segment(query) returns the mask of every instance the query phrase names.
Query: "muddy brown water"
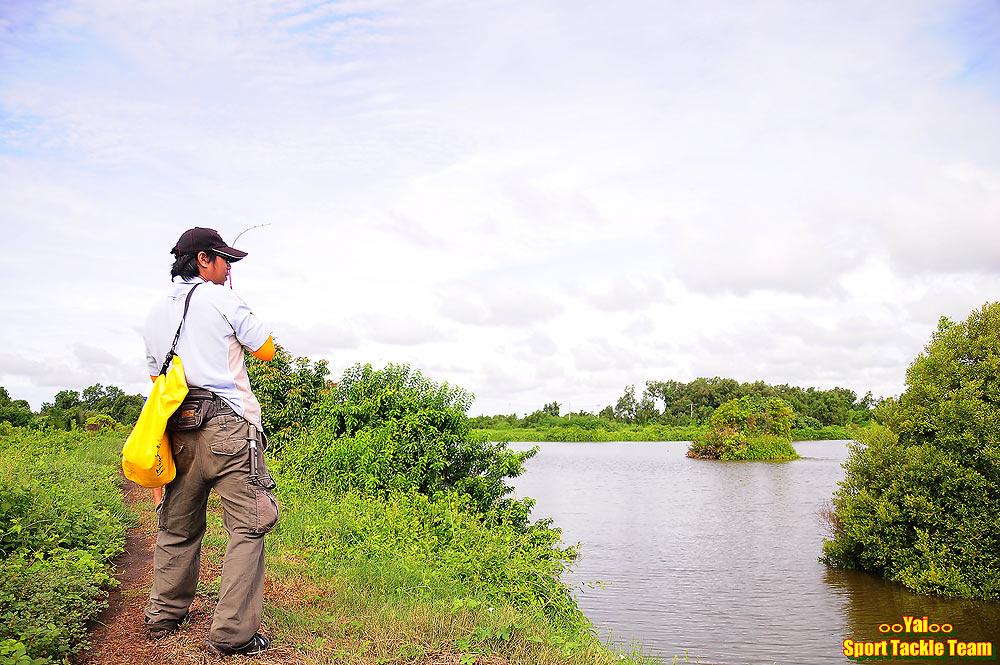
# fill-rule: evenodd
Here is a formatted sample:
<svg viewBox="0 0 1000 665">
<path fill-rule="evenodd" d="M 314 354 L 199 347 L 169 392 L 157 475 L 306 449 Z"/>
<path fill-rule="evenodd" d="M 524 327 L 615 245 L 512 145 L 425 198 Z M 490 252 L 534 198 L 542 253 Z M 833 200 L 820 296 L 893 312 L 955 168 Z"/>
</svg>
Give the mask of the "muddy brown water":
<svg viewBox="0 0 1000 665">
<path fill-rule="evenodd" d="M 540 453 L 526 464 L 526 473 L 513 481 L 518 495 L 536 499 L 533 517 L 553 517 L 566 542 L 582 542 L 582 555 L 566 580 L 574 585 L 579 604 L 603 637 L 628 645 L 634 642 L 670 662 L 675 655 L 720 665 L 810 665 L 854 662 L 843 655 L 844 640 L 875 643 L 885 640 L 933 639 L 949 647 L 946 641 L 991 642 L 995 658 L 1000 654 L 1000 604 L 920 596 L 872 575 L 830 568 L 818 561 L 826 528 L 818 516 L 843 477 L 847 448 L 844 441 L 795 442 L 802 459 L 783 463 L 730 463 L 687 459 L 685 442 L 647 442 L 510 444 L 517 450 L 539 445 Z M 952 625 L 951 634 L 889 636 L 879 631 L 902 621 L 902 616 L 929 617 L 928 624 Z M 959 659 L 905 659 L 909 663 L 977 662 Z M 877 659 L 862 662 L 901 662 Z"/>
</svg>

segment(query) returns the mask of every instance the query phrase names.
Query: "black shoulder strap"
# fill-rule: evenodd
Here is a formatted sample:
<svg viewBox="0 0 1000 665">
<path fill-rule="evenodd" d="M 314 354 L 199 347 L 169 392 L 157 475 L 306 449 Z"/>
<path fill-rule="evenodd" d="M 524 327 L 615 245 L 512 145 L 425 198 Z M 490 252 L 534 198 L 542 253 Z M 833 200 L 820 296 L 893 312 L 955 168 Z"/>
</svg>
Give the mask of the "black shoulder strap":
<svg viewBox="0 0 1000 665">
<path fill-rule="evenodd" d="M 161 375 L 165 375 L 173 357 L 175 349 L 179 339 L 184 322 L 194 290 L 204 282 L 200 282 L 190 289 L 186 297 L 182 317 L 170 349 L 166 355 L 164 362 L 159 373 Z"/>
</svg>

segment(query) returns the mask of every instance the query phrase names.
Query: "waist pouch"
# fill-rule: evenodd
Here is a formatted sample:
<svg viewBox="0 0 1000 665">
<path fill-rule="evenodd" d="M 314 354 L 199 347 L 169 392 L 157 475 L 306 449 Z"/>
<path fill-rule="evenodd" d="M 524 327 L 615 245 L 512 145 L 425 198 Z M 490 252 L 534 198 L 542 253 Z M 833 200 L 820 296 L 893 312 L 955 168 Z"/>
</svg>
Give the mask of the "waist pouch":
<svg viewBox="0 0 1000 665">
<path fill-rule="evenodd" d="M 210 391 L 199 388 L 193 388 L 188 391 L 187 396 L 168 421 L 168 430 L 173 431 L 182 431 L 199 429 L 207 422 L 217 415 L 223 404 L 223 400 Z"/>
</svg>

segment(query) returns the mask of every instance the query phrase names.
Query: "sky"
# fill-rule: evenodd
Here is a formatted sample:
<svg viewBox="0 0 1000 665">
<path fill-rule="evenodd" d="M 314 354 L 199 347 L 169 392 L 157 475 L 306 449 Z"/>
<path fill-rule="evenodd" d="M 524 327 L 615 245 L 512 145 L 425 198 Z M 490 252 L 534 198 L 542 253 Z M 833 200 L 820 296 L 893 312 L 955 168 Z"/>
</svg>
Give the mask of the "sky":
<svg viewBox="0 0 1000 665">
<path fill-rule="evenodd" d="M 567 410 L 595 412 L 616 401 L 628 384 L 718 376 L 888 396 L 903 392 L 907 367 L 928 342 L 941 315 L 960 320 L 998 295 L 1000 267 L 1000 3 L 980 1 L 897 2 L 729 1 L 342 0 L 206 0 L 170 2 L 1 0 L 0 19 L 0 385 L 36 409 L 60 391 L 100 383 L 148 393 L 141 329 L 152 303 L 167 291 L 173 243 L 193 225 L 217 229 L 228 242 L 251 226 L 235 245 L 250 255 L 232 268 L 233 286 L 293 355 L 328 360 L 333 378 L 355 363 L 402 363 L 477 395 L 470 414 L 528 413 L 555 399 Z"/>
</svg>

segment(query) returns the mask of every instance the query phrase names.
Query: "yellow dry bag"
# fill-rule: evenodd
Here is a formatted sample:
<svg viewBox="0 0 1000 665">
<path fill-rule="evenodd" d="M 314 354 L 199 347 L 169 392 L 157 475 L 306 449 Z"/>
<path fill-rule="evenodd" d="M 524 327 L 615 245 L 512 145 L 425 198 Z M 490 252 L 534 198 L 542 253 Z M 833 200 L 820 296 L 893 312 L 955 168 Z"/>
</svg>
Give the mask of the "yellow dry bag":
<svg viewBox="0 0 1000 665">
<path fill-rule="evenodd" d="M 169 436 L 166 430 L 168 420 L 183 401 L 188 392 L 188 388 L 181 359 L 174 354 L 193 293 L 199 283 L 188 292 L 184 305 L 183 313 L 171 346 L 138 419 L 123 448 L 122 455 L 122 466 L 124 474 L 128 479 L 144 487 L 159 487 L 171 482 L 176 477 L 176 469 L 172 454 Z"/>
<path fill-rule="evenodd" d="M 176 469 L 172 455 L 169 435 L 166 431 L 167 421 L 187 395 L 188 391 L 182 363 L 179 356 L 174 356 L 172 366 L 166 374 L 160 374 L 155 381 L 150 394 L 144 405 L 138 420 L 127 440 L 122 451 L 122 465 L 125 476 L 139 485 L 150 488 L 163 486 L 175 479 Z"/>
</svg>

